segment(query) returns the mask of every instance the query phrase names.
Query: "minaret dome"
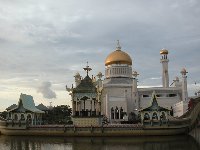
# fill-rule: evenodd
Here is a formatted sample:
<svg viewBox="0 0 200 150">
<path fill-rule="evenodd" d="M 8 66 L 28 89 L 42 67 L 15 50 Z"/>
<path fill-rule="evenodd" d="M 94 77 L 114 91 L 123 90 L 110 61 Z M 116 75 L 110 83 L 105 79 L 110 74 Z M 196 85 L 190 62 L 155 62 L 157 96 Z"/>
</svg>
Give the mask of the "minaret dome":
<svg viewBox="0 0 200 150">
<path fill-rule="evenodd" d="M 167 55 L 168 54 L 168 50 L 163 48 L 164 49 L 160 50 L 160 54 L 162 55 L 163 54 Z"/>
</svg>

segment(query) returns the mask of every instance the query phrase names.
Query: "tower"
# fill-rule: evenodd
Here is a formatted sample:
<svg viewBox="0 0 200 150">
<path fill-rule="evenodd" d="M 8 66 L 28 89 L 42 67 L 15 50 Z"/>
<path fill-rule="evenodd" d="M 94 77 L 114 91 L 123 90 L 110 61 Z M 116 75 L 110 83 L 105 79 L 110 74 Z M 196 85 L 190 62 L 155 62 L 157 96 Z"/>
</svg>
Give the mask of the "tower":
<svg viewBox="0 0 200 150">
<path fill-rule="evenodd" d="M 168 63 L 169 61 L 167 57 L 168 53 L 168 50 L 164 49 L 163 48 L 160 52 L 161 57 L 162 56 L 160 60 L 160 61 L 162 64 L 162 81 L 163 87 L 167 88 L 168 86 L 169 88 L 169 80 L 168 67 Z"/>
<path fill-rule="evenodd" d="M 131 116 L 135 110 L 136 109 L 135 104 L 135 100 L 133 100 L 133 91 L 135 92 L 137 91 L 137 87 L 136 83 L 133 83 L 132 70 L 132 60 L 130 56 L 125 52 L 121 50 L 121 47 L 118 40 L 117 44 L 116 49 L 108 55 L 105 61 L 105 79 L 103 82 L 102 103 L 102 111 L 103 115 L 105 115 L 111 123 L 114 122 L 119 122 L 125 120 L 127 121 Z M 137 76 L 137 72 L 135 75 Z"/>
<path fill-rule="evenodd" d="M 133 74 L 133 83 L 132 92 L 134 100 L 133 98 L 133 100 L 135 104 L 135 110 L 136 112 L 139 108 L 140 110 L 140 103 L 138 97 L 138 89 L 137 85 L 138 87 L 137 83 L 138 81 L 137 76 L 140 75 L 136 72 L 138 71 L 133 71 L 132 76 Z"/>
<path fill-rule="evenodd" d="M 186 74 L 188 73 L 185 68 L 183 68 L 180 73 L 182 74 L 182 100 L 185 101 L 188 99 L 187 85 L 187 78 Z"/>
</svg>

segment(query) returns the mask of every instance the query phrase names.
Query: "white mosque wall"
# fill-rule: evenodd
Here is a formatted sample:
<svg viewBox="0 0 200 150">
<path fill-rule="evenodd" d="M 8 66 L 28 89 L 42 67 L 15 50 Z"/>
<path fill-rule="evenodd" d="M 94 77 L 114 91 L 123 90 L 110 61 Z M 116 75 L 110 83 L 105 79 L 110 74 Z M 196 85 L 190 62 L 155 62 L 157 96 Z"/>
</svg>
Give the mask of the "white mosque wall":
<svg viewBox="0 0 200 150">
<path fill-rule="evenodd" d="M 171 109 L 172 106 L 176 103 L 180 102 L 180 99 L 173 97 L 175 98 L 169 98 L 165 97 L 167 98 L 157 98 L 158 105 L 165 108 L 170 109 Z M 148 97 L 150 98 L 140 98 L 140 104 L 141 108 L 146 108 L 150 106 L 152 101 L 152 98 Z"/>
<path fill-rule="evenodd" d="M 183 114 L 187 112 L 188 108 L 188 101 L 182 101 L 180 102 L 179 102 L 173 105 L 173 116 L 175 117 L 179 117 L 183 115 Z"/>
<path fill-rule="evenodd" d="M 157 99 L 159 106 L 166 108 L 171 109 L 172 106 L 177 103 L 181 101 L 181 90 L 177 88 L 164 88 L 160 87 L 162 88 L 144 88 L 138 89 L 139 93 L 139 109 L 149 107 L 151 103 L 152 99 L 151 96 L 154 91 L 156 92 Z"/>
<path fill-rule="evenodd" d="M 106 114 L 106 116 L 110 118 L 111 109 L 112 107 L 115 108 L 117 107 L 120 108 L 122 107 L 123 111 L 127 113 L 127 116 L 131 111 L 132 113 L 134 108 L 135 108 L 133 99 L 132 98 L 132 91 L 131 86 L 127 87 L 108 87 L 105 89 L 104 90 L 102 104 L 103 108 L 107 109 L 106 110 L 102 109 L 104 114 Z"/>
<path fill-rule="evenodd" d="M 105 74 L 106 78 L 117 77 L 130 77 L 131 79 L 132 75 L 132 67 L 130 65 L 118 64 L 114 64 L 112 65 L 108 65 L 105 70 Z"/>
</svg>

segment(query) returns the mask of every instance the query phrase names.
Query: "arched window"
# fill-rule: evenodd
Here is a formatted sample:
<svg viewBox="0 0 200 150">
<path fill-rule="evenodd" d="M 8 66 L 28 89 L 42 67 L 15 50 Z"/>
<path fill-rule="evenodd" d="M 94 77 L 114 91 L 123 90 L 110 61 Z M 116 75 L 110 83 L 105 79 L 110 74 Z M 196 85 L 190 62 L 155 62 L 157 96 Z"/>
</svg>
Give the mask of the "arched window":
<svg viewBox="0 0 200 150">
<path fill-rule="evenodd" d="M 24 114 L 21 114 L 21 120 L 25 120 Z"/>
<path fill-rule="evenodd" d="M 115 119 L 119 119 L 119 110 L 117 106 L 116 105 L 115 114 Z"/>
<path fill-rule="evenodd" d="M 18 115 L 16 113 L 14 116 L 14 120 L 17 121 L 18 119 Z"/>
<path fill-rule="evenodd" d="M 30 113 L 29 115 L 28 113 L 27 120 L 29 123 L 30 124 L 32 120 Z"/>
<path fill-rule="evenodd" d="M 123 119 L 124 113 L 122 107 L 120 109 L 120 119 Z"/>
<path fill-rule="evenodd" d="M 144 116 L 144 120 L 150 120 L 150 117 L 148 113 L 145 113 Z"/>
<path fill-rule="evenodd" d="M 114 110 L 112 106 L 111 111 L 111 119 L 114 119 Z"/>
<path fill-rule="evenodd" d="M 158 120 L 158 116 L 156 112 L 154 112 L 152 118 L 154 120 Z"/>
</svg>

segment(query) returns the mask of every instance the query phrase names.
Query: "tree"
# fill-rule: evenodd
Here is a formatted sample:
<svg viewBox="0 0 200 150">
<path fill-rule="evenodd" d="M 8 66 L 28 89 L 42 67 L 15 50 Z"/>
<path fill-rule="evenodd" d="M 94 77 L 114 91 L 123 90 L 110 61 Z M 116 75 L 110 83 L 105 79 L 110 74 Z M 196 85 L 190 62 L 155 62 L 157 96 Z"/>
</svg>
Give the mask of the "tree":
<svg viewBox="0 0 200 150">
<path fill-rule="evenodd" d="M 7 111 L 2 111 L 4 112 L 0 112 L 0 116 L 5 119 L 7 118 Z"/>
<path fill-rule="evenodd" d="M 71 117 L 72 109 L 71 110 L 70 106 L 66 105 L 62 105 L 54 107 L 48 111 L 49 112 L 45 114 L 43 118 L 45 124 L 67 124 L 71 121 Z"/>
</svg>

